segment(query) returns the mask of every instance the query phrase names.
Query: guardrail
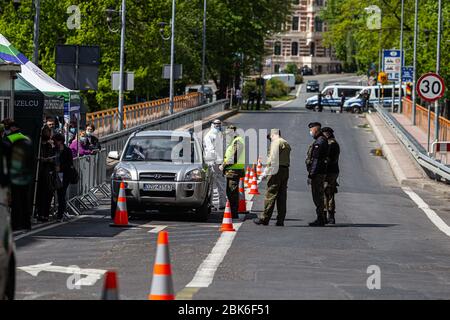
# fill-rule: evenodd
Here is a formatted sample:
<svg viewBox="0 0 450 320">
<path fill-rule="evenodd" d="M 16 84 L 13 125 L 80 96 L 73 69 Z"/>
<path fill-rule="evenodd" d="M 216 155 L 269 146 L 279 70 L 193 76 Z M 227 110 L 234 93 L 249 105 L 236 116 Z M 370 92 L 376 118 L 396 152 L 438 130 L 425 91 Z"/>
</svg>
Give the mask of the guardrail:
<svg viewBox="0 0 450 320">
<path fill-rule="evenodd" d="M 405 129 L 401 125 L 390 113 L 386 111 L 383 107 L 376 104 L 375 108 L 385 122 L 396 134 L 399 139 L 403 144 L 410 152 L 419 164 L 433 174 L 436 179 L 440 177 L 444 179 L 448 182 L 450 182 L 450 167 L 445 165 L 438 161 L 430 157 L 424 147 L 416 141 L 414 137 Z"/>
<path fill-rule="evenodd" d="M 416 104 L 416 126 L 427 132 L 428 128 L 428 110 L 424 107 Z M 450 140 L 450 121 L 442 117 L 439 117 L 440 128 L 439 133 L 439 141 L 445 141 Z M 411 120 L 412 117 L 412 101 L 407 99 L 403 99 L 403 106 L 402 113 Z M 430 132 L 434 137 L 435 117 L 435 113 L 430 111 Z M 437 140 L 435 136 L 433 140 Z"/>
<path fill-rule="evenodd" d="M 124 106 L 124 128 L 130 128 L 152 121 L 162 118 L 170 114 L 169 98 L 164 98 L 164 99 Z M 97 137 L 101 137 L 113 133 L 117 131 L 119 120 L 118 108 L 114 108 L 91 113 L 86 114 L 86 121 L 95 125 Z M 178 96 L 174 97 L 174 112 L 176 113 L 199 106 L 201 102 L 201 93 L 190 93 L 183 96 Z"/>
</svg>

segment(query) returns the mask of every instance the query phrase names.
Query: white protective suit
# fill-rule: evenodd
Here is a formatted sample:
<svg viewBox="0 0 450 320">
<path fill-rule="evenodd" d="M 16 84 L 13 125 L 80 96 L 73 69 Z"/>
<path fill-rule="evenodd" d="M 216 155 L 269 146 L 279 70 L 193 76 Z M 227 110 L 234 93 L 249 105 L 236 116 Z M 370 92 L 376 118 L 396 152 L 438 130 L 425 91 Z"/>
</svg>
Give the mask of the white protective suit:
<svg viewBox="0 0 450 320">
<path fill-rule="evenodd" d="M 226 180 L 223 173 L 219 168 L 223 163 L 223 135 L 221 131 L 216 129 L 212 123 L 211 128 L 204 138 L 204 146 L 207 163 L 211 166 L 213 173 L 213 188 L 217 188 L 219 197 L 219 208 L 226 207 Z"/>
</svg>

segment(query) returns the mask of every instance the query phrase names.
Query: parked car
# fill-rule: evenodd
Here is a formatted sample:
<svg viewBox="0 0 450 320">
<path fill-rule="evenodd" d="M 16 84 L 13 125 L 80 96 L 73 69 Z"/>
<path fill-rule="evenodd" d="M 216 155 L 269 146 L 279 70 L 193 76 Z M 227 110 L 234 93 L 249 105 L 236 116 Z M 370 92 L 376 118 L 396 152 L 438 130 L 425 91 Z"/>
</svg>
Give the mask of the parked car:
<svg viewBox="0 0 450 320">
<path fill-rule="evenodd" d="M 380 86 L 370 86 L 362 88 L 360 92 L 354 97 L 346 100 L 344 106 L 344 110 L 354 112 L 360 112 L 363 106 L 363 101 L 362 97 L 365 91 L 369 96 L 369 107 L 373 107 L 375 104 L 380 102 L 385 107 L 392 107 L 392 95 L 393 85 L 388 85 L 383 87 L 383 91 Z M 399 85 L 395 85 L 395 93 L 394 106 L 397 107 L 399 106 Z M 403 86 L 402 96 L 405 97 L 406 91 L 406 86 Z"/>
<path fill-rule="evenodd" d="M 325 87 L 320 94 L 322 95 L 322 107 L 328 107 L 331 109 L 335 108 L 339 108 L 341 103 L 341 94 L 343 93 L 347 98 L 355 96 L 362 90 L 363 86 L 347 85 L 334 85 Z M 308 109 L 313 109 L 317 107 L 318 103 L 318 95 L 308 98 L 305 103 L 305 107 Z"/>
<path fill-rule="evenodd" d="M 306 92 L 319 92 L 320 90 L 320 85 L 318 81 L 316 80 L 308 80 L 306 84 Z"/>
<path fill-rule="evenodd" d="M 213 102 L 214 92 L 211 86 L 205 85 L 204 88 L 204 94 L 206 98 L 209 102 Z M 197 92 L 202 93 L 202 86 L 200 85 L 197 85 L 193 86 L 187 86 L 186 89 L 186 93 Z"/>
<path fill-rule="evenodd" d="M 306 65 L 304 65 L 300 70 L 301 75 L 305 76 L 306 75 L 313 75 L 313 69 L 309 67 Z"/>
<path fill-rule="evenodd" d="M 206 164 L 203 153 L 202 143 L 191 132 L 179 131 L 143 131 L 134 134 L 129 138 L 121 155 L 116 151 L 110 152 L 108 157 L 119 161 L 112 175 L 111 217 L 114 218 L 117 204 L 120 182 L 126 182 L 126 192 L 127 208 L 129 212 L 140 212 L 157 209 L 162 212 L 170 212 L 174 207 L 179 211 L 186 211 L 193 210 L 197 219 L 203 221 L 207 220 L 211 212 L 212 178 L 210 167 Z"/>
</svg>

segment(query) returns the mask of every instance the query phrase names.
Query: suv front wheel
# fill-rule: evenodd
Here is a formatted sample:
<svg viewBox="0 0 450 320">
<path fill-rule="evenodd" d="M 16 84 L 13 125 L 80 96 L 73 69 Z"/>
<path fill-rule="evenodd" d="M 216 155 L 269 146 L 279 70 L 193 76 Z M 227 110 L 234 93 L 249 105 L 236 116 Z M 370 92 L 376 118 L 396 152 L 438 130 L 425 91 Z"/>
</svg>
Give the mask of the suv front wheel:
<svg viewBox="0 0 450 320">
<path fill-rule="evenodd" d="M 200 222 L 204 222 L 208 221 L 209 217 L 211 213 L 211 203 L 210 205 L 211 199 L 211 195 L 208 195 L 205 199 L 205 200 L 201 207 L 197 208 L 195 211 L 195 219 Z"/>
</svg>

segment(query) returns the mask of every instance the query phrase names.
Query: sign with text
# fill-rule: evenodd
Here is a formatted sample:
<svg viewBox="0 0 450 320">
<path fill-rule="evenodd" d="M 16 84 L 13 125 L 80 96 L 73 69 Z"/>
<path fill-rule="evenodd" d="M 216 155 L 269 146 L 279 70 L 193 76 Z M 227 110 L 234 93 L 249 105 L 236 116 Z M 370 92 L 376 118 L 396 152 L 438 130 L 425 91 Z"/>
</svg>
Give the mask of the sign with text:
<svg viewBox="0 0 450 320">
<path fill-rule="evenodd" d="M 394 81 L 399 80 L 400 76 L 400 71 L 402 66 L 401 51 L 399 50 L 383 50 L 383 71 L 387 74 L 389 82 L 390 81 Z"/>
<path fill-rule="evenodd" d="M 420 97 L 425 100 L 429 102 L 433 102 L 443 97 L 445 91 L 445 87 L 444 80 L 438 74 L 434 73 L 429 73 L 422 75 L 417 84 L 417 91 Z"/>
<path fill-rule="evenodd" d="M 404 66 L 406 67 L 402 67 L 402 82 L 413 82 L 414 70 L 415 69 L 411 66 Z"/>
</svg>

